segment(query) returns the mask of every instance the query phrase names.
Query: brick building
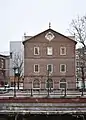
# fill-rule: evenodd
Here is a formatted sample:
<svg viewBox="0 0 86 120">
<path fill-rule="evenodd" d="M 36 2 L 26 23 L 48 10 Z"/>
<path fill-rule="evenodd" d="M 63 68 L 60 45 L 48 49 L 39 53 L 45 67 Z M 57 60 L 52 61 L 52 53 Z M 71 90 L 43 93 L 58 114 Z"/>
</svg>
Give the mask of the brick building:
<svg viewBox="0 0 86 120">
<path fill-rule="evenodd" d="M 86 48 L 84 49 L 83 47 L 81 48 L 76 49 L 76 74 L 77 84 L 77 88 L 79 88 L 79 89 L 83 87 L 83 83 L 84 84 L 86 89 Z"/>
<path fill-rule="evenodd" d="M 3 86 L 4 84 L 9 82 L 9 56 L 1 55 L 0 56 L 0 86 Z"/>
<path fill-rule="evenodd" d="M 70 89 L 74 89 L 76 88 L 75 67 L 75 49 L 76 41 L 73 40 L 73 39 L 63 35 L 49 28 L 49 29 L 46 30 L 32 37 L 26 36 L 25 35 L 25 40 L 23 41 L 24 47 L 24 89 L 47 89 L 48 87 L 52 89 L 61 89 L 65 88 Z"/>
</svg>

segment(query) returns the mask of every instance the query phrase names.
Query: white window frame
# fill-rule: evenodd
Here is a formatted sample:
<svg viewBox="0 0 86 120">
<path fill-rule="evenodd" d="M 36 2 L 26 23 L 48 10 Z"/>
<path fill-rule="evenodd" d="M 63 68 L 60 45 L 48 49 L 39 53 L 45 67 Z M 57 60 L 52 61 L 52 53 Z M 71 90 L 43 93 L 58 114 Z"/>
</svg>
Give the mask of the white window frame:
<svg viewBox="0 0 86 120">
<path fill-rule="evenodd" d="M 60 71 L 62 73 L 66 73 L 66 64 L 60 64 Z M 61 66 L 64 65 L 65 67 L 65 71 L 61 71 L 62 66 L 61 68 Z"/>
<path fill-rule="evenodd" d="M 53 48 L 51 47 L 47 47 L 47 55 L 53 55 Z"/>
<path fill-rule="evenodd" d="M 68 83 L 66 82 L 60 82 L 59 80 L 59 89 L 63 89 L 65 88 L 61 88 L 60 85 L 61 83 L 65 83 L 66 85 L 66 90 L 68 87 Z"/>
<path fill-rule="evenodd" d="M 48 66 L 51 65 L 51 69 L 50 73 L 54 72 L 53 71 L 53 64 L 47 64 L 47 72 L 48 70 Z"/>
<path fill-rule="evenodd" d="M 66 47 L 60 47 L 60 55 L 66 55 Z M 62 53 L 62 49 L 64 49 L 64 54 Z"/>
<path fill-rule="evenodd" d="M 34 73 L 39 73 L 39 64 L 34 64 Z M 35 66 L 38 65 L 38 71 L 35 71 Z"/>
<path fill-rule="evenodd" d="M 34 47 L 34 55 L 39 55 L 39 47 Z M 37 48 L 38 52 L 38 54 L 35 53 L 35 49 Z"/>
</svg>

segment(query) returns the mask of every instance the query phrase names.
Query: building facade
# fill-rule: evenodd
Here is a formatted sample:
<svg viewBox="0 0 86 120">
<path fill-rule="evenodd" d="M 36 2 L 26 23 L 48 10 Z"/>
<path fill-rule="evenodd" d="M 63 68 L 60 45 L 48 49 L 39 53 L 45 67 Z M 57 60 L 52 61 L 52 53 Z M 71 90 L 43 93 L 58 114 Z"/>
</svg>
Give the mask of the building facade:
<svg viewBox="0 0 86 120">
<path fill-rule="evenodd" d="M 72 39 L 65 36 L 51 29 L 48 29 L 30 38 L 23 41 L 24 47 L 24 89 L 45 89 L 49 88 L 54 89 L 65 89 L 63 88 L 70 89 L 74 89 L 76 88 L 75 67 L 75 48 L 76 42 Z"/>
<path fill-rule="evenodd" d="M 77 88 L 81 89 L 83 86 L 84 83 L 86 89 L 86 49 L 84 49 L 83 47 L 81 48 L 76 49 L 76 76 L 77 84 Z"/>
<path fill-rule="evenodd" d="M 9 82 L 9 56 L 1 55 L 0 56 L 0 86 L 3 86 Z"/>
</svg>

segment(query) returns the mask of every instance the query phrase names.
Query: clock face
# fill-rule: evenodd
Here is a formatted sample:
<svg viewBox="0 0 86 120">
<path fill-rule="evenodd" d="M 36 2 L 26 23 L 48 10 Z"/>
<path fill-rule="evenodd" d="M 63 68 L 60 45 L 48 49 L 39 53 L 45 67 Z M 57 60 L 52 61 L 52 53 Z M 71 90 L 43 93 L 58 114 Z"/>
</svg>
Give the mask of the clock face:
<svg viewBox="0 0 86 120">
<path fill-rule="evenodd" d="M 53 39 L 54 39 L 55 36 L 52 34 L 54 33 L 48 32 L 45 36 L 46 39 L 50 41 Z"/>
</svg>

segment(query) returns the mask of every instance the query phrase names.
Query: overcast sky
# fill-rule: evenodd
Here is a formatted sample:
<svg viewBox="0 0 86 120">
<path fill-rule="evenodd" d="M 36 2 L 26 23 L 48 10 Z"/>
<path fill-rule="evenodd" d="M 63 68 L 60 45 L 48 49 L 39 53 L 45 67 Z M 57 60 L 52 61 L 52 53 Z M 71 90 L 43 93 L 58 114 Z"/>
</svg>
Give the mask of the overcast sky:
<svg viewBox="0 0 86 120">
<path fill-rule="evenodd" d="M 34 35 L 46 29 L 48 29 L 49 23 L 50 21 L 51 23 L 51 28 L 65 35 L 69 34 L 68 33 L 67 29 L 69 28 L 69 24 L 70 24 L 73 18 L 74 20 L 77 16 L 77 15 L 81 16 L 86 15 L 86 0 L 0 0 L 0 52 L 2 52 L 6 53 L 6 51 L 9 51 L 9 41 L 21 41 L 25 31 L 28 35 Z"/>
</svg>

